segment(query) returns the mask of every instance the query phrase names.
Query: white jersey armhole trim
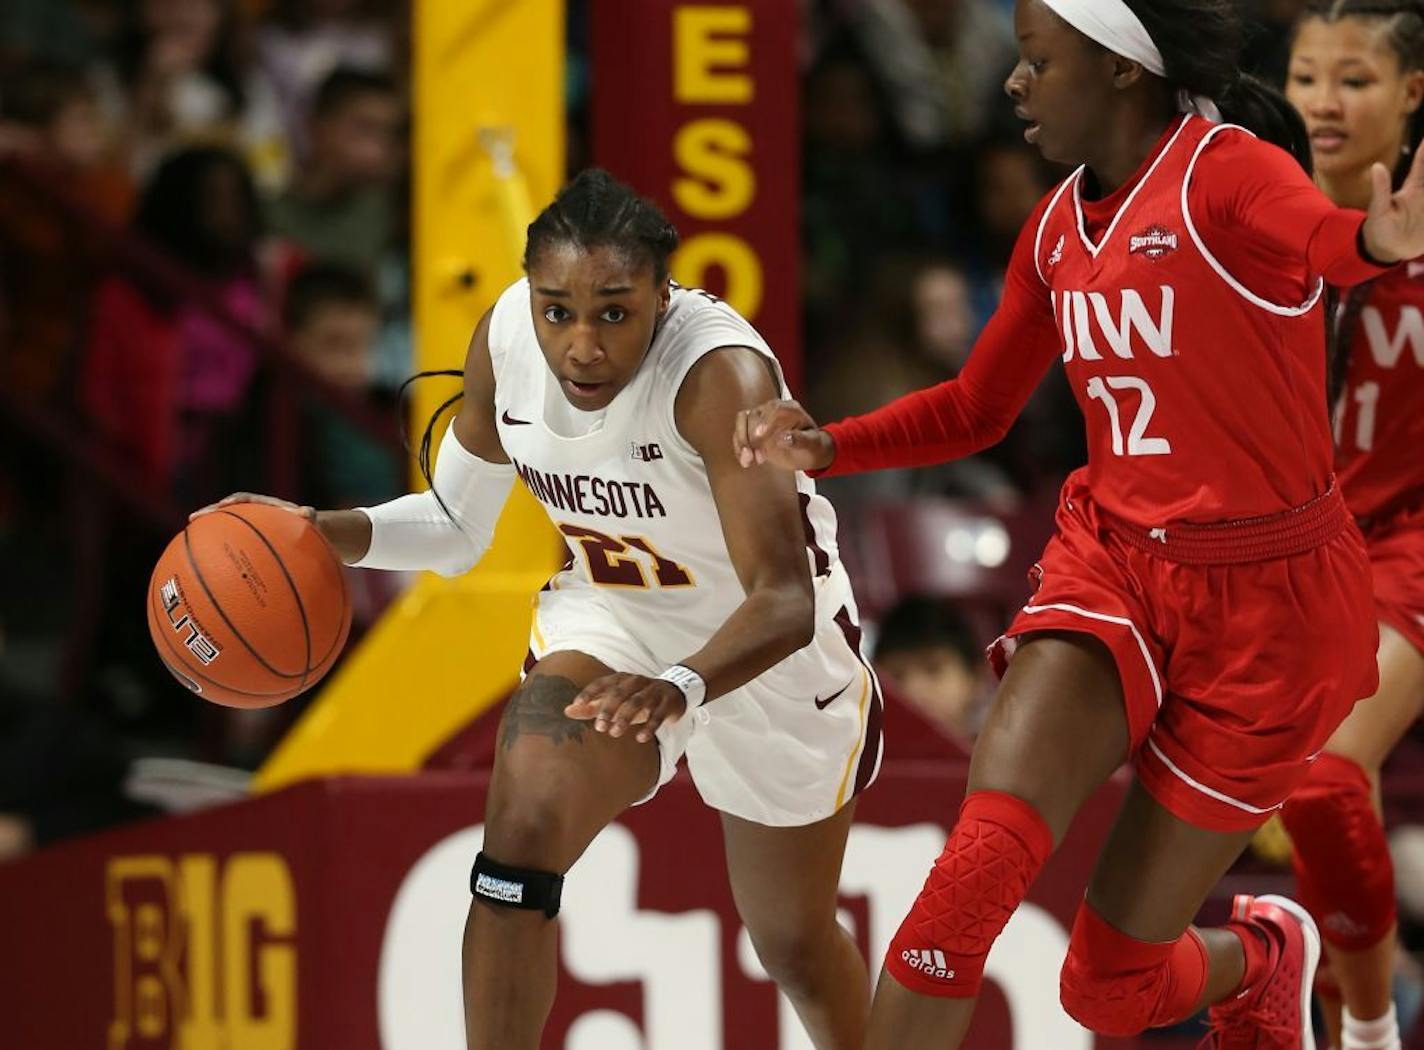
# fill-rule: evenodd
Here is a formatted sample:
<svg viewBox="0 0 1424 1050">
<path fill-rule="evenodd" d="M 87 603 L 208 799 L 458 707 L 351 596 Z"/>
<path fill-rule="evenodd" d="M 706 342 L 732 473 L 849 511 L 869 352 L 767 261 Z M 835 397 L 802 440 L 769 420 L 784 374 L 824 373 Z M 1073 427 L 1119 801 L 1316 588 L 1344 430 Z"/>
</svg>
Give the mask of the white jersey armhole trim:
<svg viewBox="0 0 1424 1050">
<path fill-rule="evenodd" d="M 663 409 L 668 432 L 684 454 L 700 460 L 700 455 L 683 436 L 677 424 L 676 413 L 677 400 L 690 372 L 708 354 L 722 349 L 745 348 L 771 362 L 779 396 L 789 396 L 781 366 L 774 353 L 753 324 L 721 300 L 706 304 L 689 299 L 687 313 L 667 323 L 677 325 L 680 332 L 701 322 L 722 329 L 706 339 L 709 345 L 683 353 L 679 361 L 660 361 L 658 366 L 664 369 L 665 382 L 670 392 Z M 701 290 L 679 286 L 684 296 L 697 296 Z M 674 333 L 670 330 L 667 334 L 670 341 Z"/>
<path fill-rule="evenodd" d="M 1188 115 L 1182 119 L 1177 129 L 1116 211 L 1109 225 L 1097 244 L 1092 243 L 1086 232 L 1080 191 L 1081 175 L 1074 180 L 1074 202 L 1079 238 L 1086 248 L 1095 259 L 1108 242 L 1123 216 L 1128 212 L 1137 195 L 1150 181 L 1155 170 L 1171 151 L 1177 139 L 1191 122 L 1192 118 Z"/>
<path fill-rule="evenodd" d="M 1188 191 L 1196 164 L 1202 152 L 1213 136 L 1224 130 L 1236 130 L 1255 137 L 1250 130 L 1237 125 L 1221 124 L 1215 126 L 1204 135 L 1198 144 L 1184 174 L 1181 190 L 1181 209 L 1185 226 L 1196 248 L 1208 264 L 1227 285 L 1244 299 L 1261 309 L 1278 316 L 1293 317 L 1304 315 L 1314 308 L 1324 290 L 1324 279 L 1318 277 L 1313 291 L 1304 302 L 1296 306 L 1285 306 L 1271 302 L 1253 293 L 1224 268 L 1206 247 L 1192 219 L 1188 199 Z"/>
<path fill-rule="evenodd" d="M 1051 288 L 1051 284 L 1043 273 L 1041 260 L 1043 234 L 1048 222 L 1064 193 L 1081 177 L 1084 168 L 1081 164 L 1072 174 L 1065 178 L 1054 193 L 1040 219 L 1036 233 L 1034 245 L 1034 261 L 1035 269 L 1041 282 L 1046 287 Z"/>
<path fill-rule="evenodd" d="M 509 311 L 520 305 L 528 313 L 528 278 L 521 278 L 506 288 L 496 300 L 491 310 L 487 338 L 492 370 L 498 391 L 503 371 L 513 350 L 518 345 L 518 340 L 511 330 L 521 322 L 521 316 L 509 317 Z M 523 290 L 523 296 L 513 295 L 519 289 Z M 516 298 L 521 301 L 517 304 L 512 301 Z"/>
<path fill-rule="evenodd" d="M 744 349 L 756 354 L 771 365 L 779 396 L 789 396 L 780 364 L 773 353 L 747 342 L 728 342 L 708 347 L 686 363 L 674 377 L 671 386 L 671 395 L 667 401 L 666 411 L 668 428 L 682 451 L 688 455 L 700 460 L 700 454 L 682 434 L 677 422 L 676 411 L 677 400 L 692 370 L 710 354 L 729 349 Z"/>
</svg>

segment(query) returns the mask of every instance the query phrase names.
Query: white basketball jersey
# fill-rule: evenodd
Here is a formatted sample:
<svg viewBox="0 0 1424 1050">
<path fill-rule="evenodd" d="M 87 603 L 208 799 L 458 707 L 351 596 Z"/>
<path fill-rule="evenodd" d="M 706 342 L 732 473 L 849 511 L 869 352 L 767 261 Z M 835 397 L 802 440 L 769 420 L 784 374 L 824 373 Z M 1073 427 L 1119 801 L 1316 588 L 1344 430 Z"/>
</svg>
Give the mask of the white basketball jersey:
<svg viewBox="0 0 1424 1050">
<path fill-rule="evenodd" d="M 495 379 L 495 409 L 500 440 L 523 481 L 564 536 L 571 556 L 569 569 L 582 582 L 595 585 L 627 629 L 660 658 L 675 662 L 701 646 L 746 597 L 729 556 L 703 461 L 679 433 L 674 418 L 675 397 L 690 369 L 708 351 L 731 346 L 752 348 L 776 364 L 770 347 L 750 324 L 722 301 L 703 291 L 674 286 L 668 310 L 636 375 L 603 411 L 589 414 L 568 404 L 537 343 L 526 279 L 505 290 L 493 310 L 488 336 Z M 837 559 L 835 512 L 807 476 L 796 474 L 808 558 L 819 601 L 845 601 L 848 593 Z M 782 397 L 789 396 L 775 365 Z"/>
</svg>

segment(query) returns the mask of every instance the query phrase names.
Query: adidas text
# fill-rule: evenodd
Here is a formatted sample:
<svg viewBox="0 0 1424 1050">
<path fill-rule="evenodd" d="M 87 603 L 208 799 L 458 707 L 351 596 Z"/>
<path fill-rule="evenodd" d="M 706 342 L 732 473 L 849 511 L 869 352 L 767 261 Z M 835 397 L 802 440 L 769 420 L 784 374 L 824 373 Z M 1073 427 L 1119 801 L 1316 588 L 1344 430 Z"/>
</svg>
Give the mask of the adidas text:
<svg viewBox="0 0 1424 1050">
<path fill-rule="evenodd" d="M 907 949 L 902 952 L 902 960 L 914 969 L 930 977 L 945 980 L 953 980 L 956 974 L 954 970 L 948 968 L 946 958 L 940 949 L 929 949 L 911 950 Z"/>
</svg>

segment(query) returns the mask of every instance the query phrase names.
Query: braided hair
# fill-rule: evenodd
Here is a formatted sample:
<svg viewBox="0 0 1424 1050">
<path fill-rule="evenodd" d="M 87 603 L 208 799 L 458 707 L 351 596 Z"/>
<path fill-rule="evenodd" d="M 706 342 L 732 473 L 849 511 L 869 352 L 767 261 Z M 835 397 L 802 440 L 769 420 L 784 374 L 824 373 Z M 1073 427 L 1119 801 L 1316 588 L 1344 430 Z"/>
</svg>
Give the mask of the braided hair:
<svg viewBox="0 0 1424 1050">
<path fill-rule="evenodd" d="M 679 244 L 679 234 L 657 205 L 600 168 L 585 169 L 564 188 L 527 228 L 523 266 L 527 273 L 545 251 L 559 245 L 574 245 L 582 249 L 611 248 L 621 253 L 633 266 L 650 266 L 657 284 L 667 279 L 670 259 Z M 459 402 L 464 393 L 456 392 L 438 407 L 425 426 L 417 451 L 417 461 L 423 477 L 434 493 L 432 465 L 433 434 L 440 417 Z M 415 374 L 400 387 L 400 400 L 413 381 L 436 376 L 463 377 L 462 370 L 434 370 Z M 435 494 L 441 506 L 447 510 L 439 494 Z"/>
<path fill-rule="evenodd" d="M 528 227 L 523 265 L 527 272 L 545 250 L 557 244 L 571 244 L 586 250 L 598 247 L 611 247 L 621 252 L 635 265 L 651 265 L 656 281 L 660 282 L 668 276 L 668 259 L 680 242 L 677 231 L 653 202 L 640 196 L 628 186 L 616 180 L 606 171 L 594 168 L 581 172 Z"/>
</svg>

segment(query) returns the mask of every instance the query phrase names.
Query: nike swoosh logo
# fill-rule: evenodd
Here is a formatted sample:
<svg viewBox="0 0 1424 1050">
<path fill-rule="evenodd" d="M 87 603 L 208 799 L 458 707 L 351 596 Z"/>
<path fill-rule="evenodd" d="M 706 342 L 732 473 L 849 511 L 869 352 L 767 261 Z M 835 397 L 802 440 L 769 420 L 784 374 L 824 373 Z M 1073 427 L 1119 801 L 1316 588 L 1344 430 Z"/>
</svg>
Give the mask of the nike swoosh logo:
<svg viewBox="0 0 1424 1050">
<path fill-rule="evenodd" d="M 512 426 L 519 425 L 530 425 L 530 421 L 522 420 L 511 417 L 507 409 L 502 413 L 501 420 L 504 424 Z"/>
<path fill-rule="evenodd" d="M 853 683 L 853 678 L 845 687 L 823 700 L 819 698 L 814 699 L 815 706 L 818 710 L 822 710 L 844 693 Z"/>
</svg>

